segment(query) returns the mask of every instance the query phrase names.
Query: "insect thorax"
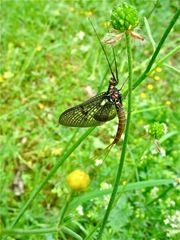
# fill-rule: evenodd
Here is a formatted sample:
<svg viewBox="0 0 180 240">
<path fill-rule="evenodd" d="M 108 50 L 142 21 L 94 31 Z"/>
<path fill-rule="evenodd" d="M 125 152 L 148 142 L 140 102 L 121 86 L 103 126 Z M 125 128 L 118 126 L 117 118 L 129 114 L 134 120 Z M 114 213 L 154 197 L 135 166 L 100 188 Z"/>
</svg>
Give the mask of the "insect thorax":
<svg viewBox="0 0 180 240">
<path fill-rule="evenodd" d="M 112 85 L 111 86 L 110 84 L 109 89 L 107 97 L 108 95 L 108 101 L 115 105 L 117 104 L 115 103 L 119 103 L 122 104 L 122 97 L 118 89 L 116 88 Z"/>
</svg>

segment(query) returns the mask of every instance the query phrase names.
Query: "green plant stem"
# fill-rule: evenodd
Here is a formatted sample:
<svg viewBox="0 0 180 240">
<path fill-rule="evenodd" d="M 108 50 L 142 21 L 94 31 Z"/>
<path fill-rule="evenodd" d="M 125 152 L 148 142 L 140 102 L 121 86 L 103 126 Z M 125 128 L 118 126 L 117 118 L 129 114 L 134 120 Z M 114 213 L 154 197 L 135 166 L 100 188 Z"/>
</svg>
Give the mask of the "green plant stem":
<svg viewBox="0 0 180 240">
<path fill-rule="evenodd" d="M 180 51 L 180 45 L 174 48 L 174 49 L 169 52 L 157 62 L 156 61 L 156 65 L 155 68 L 152 68 L 152 72 L 156 67 L 160 66 L 169 58 Z"/>
<path fill-rule="evenodd" d="M 62 226 L 62 231 L 67 234 L 73 237 L 72 238 L 72 239 L 83 240 L 81 237 L 82 236 L 80 236 L 73 231 L 69 228 L 64 226 L 63 228 Z"/>
<path fill-rule="evenodd" d="M 113 189 L 110 200 L 101 225 L 97 239 L 98 240 L 100 240 L 102 236 L 104 228 L 108 219 L 110 213 L 113 207 L 118 189 L 121 177 L 123 166 L 125 158 L 127 144 L 128 140 L 128 136 L 130 124 L 131 116 L 131 108 L 132 102 L 131 104 L 132 92 L 132 59 L 131 46 L 130 37 L 128 33 L 126 31 L 126 43 L 127 47 L 128 65 L 128 71 L 129 75 L 128 80 L 128 110 L 126 126 L 125 133 L 125 137 L 123 143 L 121 155 L 117 173 Z"/>
<path fill-rule="evenodd" d="M 30 230 L 26 229 L 6 229 L 2 230 L 1 234 L 4 235 L 14 235 L 18 234 L 23 235 L 41 234 L 51 233 L 55 233 L 61 231 L 62 231 L 62 229 L 63 227 L 59 228 L 60 229 L 56 228 L 52 228 L 36 229 L 28 229 Z"/>
<path fill-rule="evenodd" d="M 56 173 L 59 168 L 71 154 L 81 143 L 94 129 L 95 128 L 91 128 L 87 130 L 77 141 L 60 159 L 55 166 L 51 169 L 49 173 L 41 183 L 32 193 L 30 197 L 17 216 L 11 226 L 12 227 L 14 227 L 20 219 L 26 210 L 32 202 L 37 195 L 46 184 L 52 176 Z"/>
<path fill-rule="evenodd" d="M 145 70 L 139 78 L 140 79 L 137 79 L 134 83 L 132 87 L 132 91 L 133 90 L 148 76 L 148 74 L 150 71 L 154 62 L 155 62 L 156 58 L 158 55 L 162 46 L 164 43 L 167 37 L 177 20 L 180 14 L 180 8 L 179 8 L 171 20 L 162 37 L 157 47 L 156 48 L 156 49 L 151 58 L 148 65 L 147 66 Z M 126 96 L 128 94 L 128 90 L 126 90 L 123 95 L 124 96 Z"/>
<path fill-rule="evenodd" d="M 176 74 L 180 74 L 180 70 L 175 67 L 172 66 L 167 64 L 164 64 L 165 67 L 170 69 L 171 70 Z"/>
<path fill-rule="evenodd" d="M 73 193 L 72 191 L 69 195 L 64 207 L 63 207 L 60 217 L 59 221 L 58 226 L 62 224 L 64 217 L 67 211 L 69 205 L 72 199 Z"/>
<path fill-rule="evenodd" d="M 146 17 L 144 17 L 144 21 L 146 29 L 148 36 L 153 48 L 153 51 L 155 51 L 155 48 L 156 44 L 153 38 L 149 24 L 149 23 Z"/>
<path fill-rule="evenodd" d="M 20 229 L 5 229 L 0 232 L 2 237 L 2 235 L 30 235 L 35 234 L 35 235 L 39 234 L 54 233 L 63 232 L 67 234 L 68 234 L 74 238 L 72 239 L 82 240 L 82 238 L 77 234 L 69 228 L 64 226 L 63 226 L 59 228 L 52 228 L 36 229 L 29 229 L 31 230 L 22 229 L 24 230 Z"/>
<path fill-rule="evenodd" d="M 161 199 L 165 196 L 167 196 L 167 193 L 175 187 L 172 185 L 170 185 L 167 189 L 163 191 L 160 195 L 147 203 L 146 206 L 148 206 L 152 205 L 152 204 L 160 199 Z"/>
<path fill-rule="evenodd" d="M 147 188 L 151 188 L 155 186 L 159 186 L 176 185 L 176 180 L 172 179 L 152 179 L 154 180 L 142 181 L 141 181 L 133 183 L 128 183 L 127 185 L 119 186 L 118 188 L 118 192 L 119 194 L 124 193 L 131 191 L 135 191 L 145 189 Z M 98 191 L 100 190 L 93 191 L 86 193 L 85 193 L 81 196 L 79 196 L 73 199 L 71 203 L 69 204 L 68 211 L 72 211 L 71 212 L 75 209 L 80 205 L 82 205 L 87 202 L 96 198 L 102 198 L 103 196 L 112 194 L 112 188 L 104 190 Z"/>
<path fill-rule="evenodd" d="M 147 18 L 151 18 L 150 17 L 156 8 L 158 7 L 160 0 L 156 0 L 156 2 L 155 2 L 153 7 L 151 11 L 149 13 L 146 18 L 149 19 Z"/>
</svg>

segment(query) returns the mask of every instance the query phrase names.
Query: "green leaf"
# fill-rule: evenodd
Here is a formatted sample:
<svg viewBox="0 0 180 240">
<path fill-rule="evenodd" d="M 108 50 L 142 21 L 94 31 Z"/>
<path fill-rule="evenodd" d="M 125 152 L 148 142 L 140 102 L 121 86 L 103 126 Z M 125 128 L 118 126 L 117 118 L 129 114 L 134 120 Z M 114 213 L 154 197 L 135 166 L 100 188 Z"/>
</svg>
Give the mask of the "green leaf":
<svg viewBox="0 0 180 240">
<path fill-rule="evenodd" d="M 175 180 L 171 179 L 158 179 L 154 180 L 144 181 L 134 183 L 130 183 L 125 186 L 120 186 L 118 190 L 119 194 L 121 192 L 125 192 L 137 190 L 143 189 L 145 188 L 157 186 L 174 184 L 175 182 Z M 105 195 L 111 194 L 112 190 L 112 187 L 111 189 L 105 190 L 99 191 L 101 190 L 89 192 L 80 197 L 77 197 L 70 203 L 69 208 L 69 209 L 73 209 L 82 204 L 88 201 L 98 197 L 102 197 Z"/>
</svg>

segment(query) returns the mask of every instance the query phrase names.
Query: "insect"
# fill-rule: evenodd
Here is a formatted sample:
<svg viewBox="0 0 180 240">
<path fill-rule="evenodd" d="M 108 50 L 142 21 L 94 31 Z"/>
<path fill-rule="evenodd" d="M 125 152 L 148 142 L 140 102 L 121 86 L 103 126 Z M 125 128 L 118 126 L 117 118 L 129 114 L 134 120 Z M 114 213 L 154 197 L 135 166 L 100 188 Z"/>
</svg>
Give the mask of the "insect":
<svg viewBox="0 0 180 240">
<path fill-rule="evenodd" d="M 101 93 L 78 105 L 74 107 L 68 109 L 61 114 L 59 118 L 59 123 L 65 126 L 74 127 L 90 127 L 102 125 L 104 123 L 113 119 L 117 114 L 118 118 L 118 127 L 117 132 L 112 144 L 117 144 L 124 130 L 125 126 L 125 114 L 122 103 L 122 96 L 120 92 L 116 87 L 119 81 L 118 76 L 117 65 L 114 50 L 113 51 L 114 58 L 116 70 L 116 77 L 112 70 L 111 65 L 107 56 L 107 54 L 101 41 L 94 27 L 91 22 L 93 28 L 100 43 L 108 64 L 112 76 L 109 82 L 109 86 L 106 92 Z"/>
</svg>

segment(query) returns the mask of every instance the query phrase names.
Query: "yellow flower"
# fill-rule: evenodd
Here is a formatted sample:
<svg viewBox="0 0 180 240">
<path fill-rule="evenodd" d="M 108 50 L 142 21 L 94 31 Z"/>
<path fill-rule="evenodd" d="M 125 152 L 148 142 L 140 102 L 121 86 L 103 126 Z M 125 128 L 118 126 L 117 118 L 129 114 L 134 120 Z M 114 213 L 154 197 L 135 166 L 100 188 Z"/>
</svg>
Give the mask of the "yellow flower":
<svg viewBox="0 0 180 240">
<path fill-rule="evenodd" d="M 39 45 L 34 49 L 38 52 L 40 52 L 42 50 L 42 46 Z"/>
<path fill-rule="evenodd" d="M 40 103 L 38 105 L 39 110 L 40 109 L 44 109 L 44 104 Z"/>
<path fill-rule="evenodd" d="M 148 84 L 147 86 L 148 90 L 151 90 L 155 87 L 151 84 Z"/>
<path fill-rule="evenodd" d="M 161 80 L 160 79 L 160 77 L 156 75 L 155 77 L 154 75 L 154 79 L 157 81 Z"/>
<path fill-rule="evenodd" d="M 84 172 L 84 171 L 78 169 L 73 171 L 67 176 L 67 182 L 70 188 L 74 191 L 85 191 L 89 185 L 90 181 L 89 175 Z"/>
<path fill-rule="evenodd" d="M 6 79 L 7 79 L 11 78 L 15 75 L 11 72 L 8 71 L 4 73 L 3 77 Z"/>
<path fill-rule="evenodd" d="M 20 45 L 22 48 L 26 46 L 26 43 L 24 42 L 20 42 Z"/>
<path fill-rule="evenodd" d="M 125 180 L 121 183 L 124 185 L 128 184 L 127 183 L 127 181 Z"/>
<path fill-rule="evenodd" d="M 91 11 L 87 11 L 86 14 L 86 16 L 92 16 L 93 14 L 93 12 Z"/>
<path fill-rule="evenodd" d="M 143 92 L 141 92 L 140 96 L 143 100 L 144 99 L 146 98 L 146 94 Z"/>
<path fill-rule="evenodd" d="M 148 75 L 151 77 L 153 77 L 155 73 L 155 71 L 153 71 Z"/>
<path fill-rule="evenodd" d="M 171 101 L 167 100 L 165 103 L 167 106 L 168 104 L 168 106 L 172 104 Z"/>
<path fill-rule="evenodd" d="M 2 75 L 0 75 L 0 82 L 3 82 L 4 79 Z"/>
<path fill-rule="evenodd" d="M 61 149 L 59 148 L 54 148 L 51 150 L 51 153 L 53 156 L 57 156 L 61 154 Z"/>
<path fill-rule="evenodd" d="M 177 179 L 178 184 L 180 184 L 180 178 Z"/>
<path fill-rule="evenodd" d="M 105 27 L 109 27 L 110 26 L 110 22 L 106 21 L 104 22 L 102 22 L 101 25 Z"/>
<path fill-rule="evenodd" d="M 158 67 L 154 70 L 157 72 L 161 72 L 162 70 L 162 68 Z"/>
</svg>

